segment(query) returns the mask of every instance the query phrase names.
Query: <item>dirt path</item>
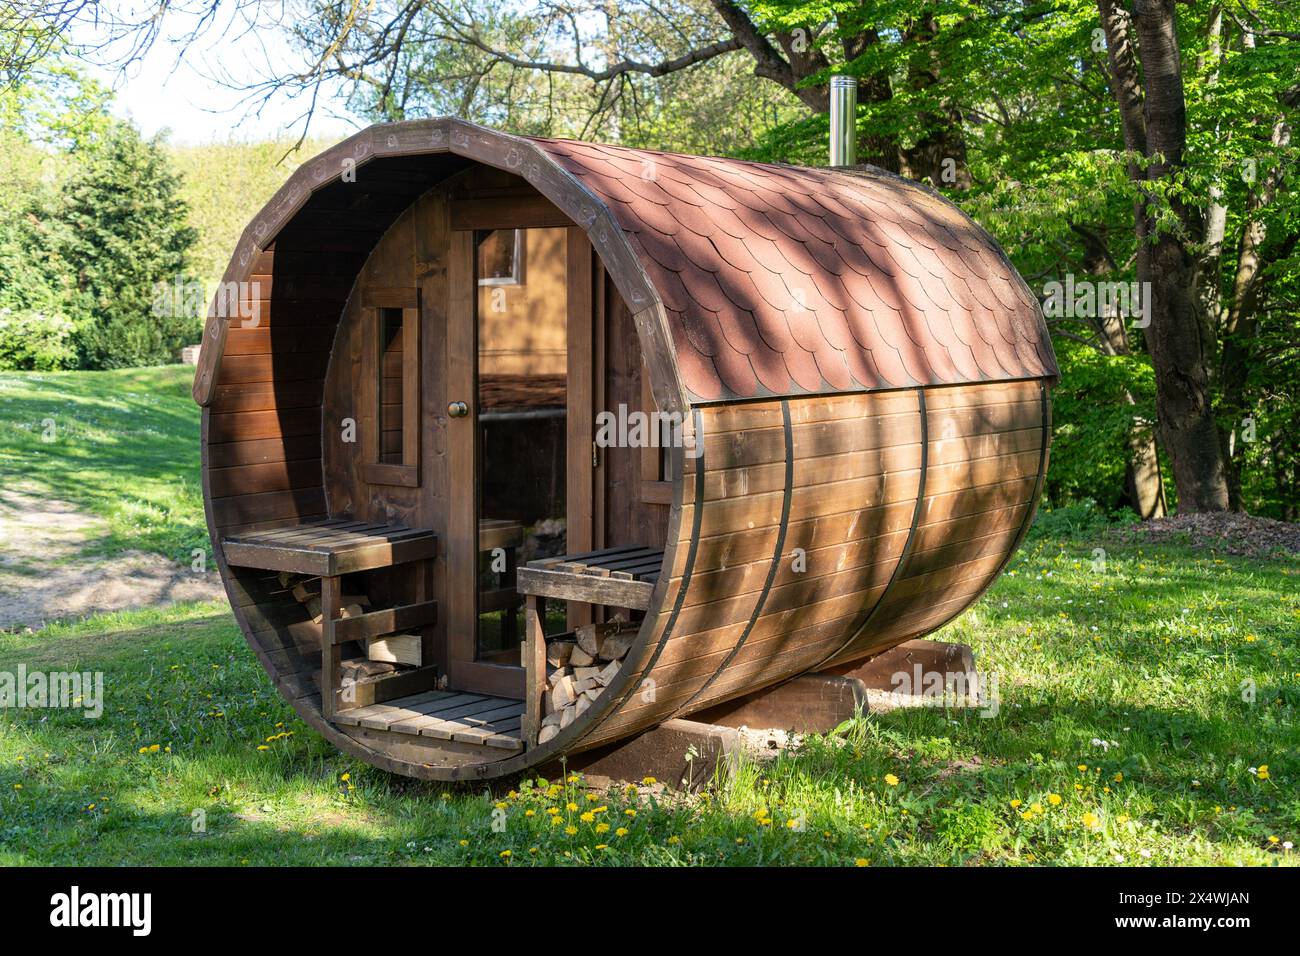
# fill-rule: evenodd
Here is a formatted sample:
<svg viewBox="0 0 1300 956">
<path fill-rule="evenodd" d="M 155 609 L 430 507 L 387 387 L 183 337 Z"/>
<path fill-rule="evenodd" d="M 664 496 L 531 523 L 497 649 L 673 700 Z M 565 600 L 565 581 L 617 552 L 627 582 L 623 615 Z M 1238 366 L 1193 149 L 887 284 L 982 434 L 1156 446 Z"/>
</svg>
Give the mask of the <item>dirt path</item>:
<svg viewBox="0 0 1300 956">
<path fill-rule="evenodd" d="M 131 551 L 107 559 L 83 557 L 86 547 L 105 533 L 105 523 L 67 502 L 40 495 L 33 488 L 0 488 L 0 629 L 37 628 L 44 623 L 101 612 L 183 601 L 211 600 L 225 595 L 216 571 L 199 574 L 160 555 Z"/>
</svg>

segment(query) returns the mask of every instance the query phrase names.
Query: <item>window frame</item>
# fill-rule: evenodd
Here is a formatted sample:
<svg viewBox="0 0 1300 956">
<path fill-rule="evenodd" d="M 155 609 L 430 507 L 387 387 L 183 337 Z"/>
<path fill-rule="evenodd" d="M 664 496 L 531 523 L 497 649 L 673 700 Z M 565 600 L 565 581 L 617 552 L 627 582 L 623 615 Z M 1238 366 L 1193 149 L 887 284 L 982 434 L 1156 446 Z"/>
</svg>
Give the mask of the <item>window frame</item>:
<svg viewBox="0 0 1300 956">
<path fill-rule="evenodd" d="M 525 228 L 512 227 L 514 248 L 512 262 L 512 272 L 510 276 L 496 277 L 486 277 L 480 276 L 476 278 L 477 287 L 498 287 L 521 286 L 526 285 L 526 251 Z M 478 244 L 476 243 L 475 254 L 478 255 Z M 492 229 L 494 233 L 505 229 Z"/>
<path fill-rule="evenodd" d="M 421 350 L 419 289 L 414 288 L 383 288 L 367 290 L 363 295 L 362 310 L 364 343 L 362 367 L 362 384 L 364 407 L 364 458 L 361 469 L 362 479 L 369 484 L 414 487 L 420 486 Z M 402 317 L 402 464 L 381 461 L 383 339 L 383 314 L 384 310 L 401 310 Z"/>
</svg>

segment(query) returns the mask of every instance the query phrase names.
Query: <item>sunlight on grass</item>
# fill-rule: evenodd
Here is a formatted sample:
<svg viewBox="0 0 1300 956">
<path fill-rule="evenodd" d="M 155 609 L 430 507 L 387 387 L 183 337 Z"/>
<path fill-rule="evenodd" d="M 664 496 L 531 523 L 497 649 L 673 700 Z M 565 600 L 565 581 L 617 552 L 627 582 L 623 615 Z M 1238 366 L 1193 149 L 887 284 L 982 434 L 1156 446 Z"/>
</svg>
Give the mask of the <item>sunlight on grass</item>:
<svg viewBox="0 0 1300 956">
<path fill-rule="evenodd" d="M 0 373 L 0 402 L 6 410 L 0 421 L 0 474 L 31 491 L 67 500 L 108 521 L 108 535 L 94 545 L 94 551 L 108 555 L 134 548 L 188 561 L 191 549 L 209 547 L 199 483 L 199 410 L 190 396 L 193 367 L 178 365 L 94 372 Z"/>
<path fill-rule="evenodd" d="M 0 672 L 28 664 L 104 671 L 107 702 L 98 722 L 69 711 L 8 710 L 0 719 L 0 863 L 250 864 L 714 865 L 1067 864 L 1291 864 L 1300 827 L 1300 801 L 1296 797 L 1300 598 L 1295 563 L 1224 558 L 1168 547 L 1143 549 L 1097 541 L 1035 540 L 981 603 L 939 636 L 973 645 L 981 672 L 997 674 L 1001 709 L 991 720 L 967 710 L 912 709 L 868 716 L 768 762 L 745 762 L 732 779 L 696 797 L 676 797 L 647 786 L 588 794 L 580 781 L 506 781 L 492 792 L 424 784 L 384 773 L 341 755 L 305 726 L 275 692 L 227 613 L 214 604 L 125 612 L 6 640 L 0 647 Z"/>
</svg>

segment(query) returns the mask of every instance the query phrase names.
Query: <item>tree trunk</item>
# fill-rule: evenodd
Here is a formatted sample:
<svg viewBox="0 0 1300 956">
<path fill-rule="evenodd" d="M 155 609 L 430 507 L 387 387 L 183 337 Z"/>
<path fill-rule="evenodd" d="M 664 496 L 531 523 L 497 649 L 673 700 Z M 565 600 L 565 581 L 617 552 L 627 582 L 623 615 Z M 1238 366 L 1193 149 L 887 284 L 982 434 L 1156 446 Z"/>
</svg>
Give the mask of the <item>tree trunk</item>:
<svg viewBox="0 0 1300 956">
<path fill-rule="evenodd" d="M 1128 436 L 1128 454 L 1125 465 L 1125 494 L 1133 510 L 1143 519 L 1164 517 L 1167 513 L 1167 504 L 1159 460 L 1154 429 L 1151 422 L 1135 422 Z M 1118 267 L 1102 235 L 1095 231 L 1072 223 L 1071 230 L 1082 239 L 1084 268 L 1092 275 L 1100 277 L 1117 271 Z M 1093 321 L 1099 349 L 1105 355 L 1115 356 L 1132 354 L 1124 318 L 1116 310 L 1114 314 L 1096 316 Z M 1131 391 L 1124 390 L 1124 400 L 1130 405 L 1137 405 Z"/>
<path fill-rule="evenodd" d="M 904 176 L 919 181 L 929 180 L 936 188 L 968 189 L 972 184 L 968 163 L 961 114 L 954 108 L 946 108 L 940 113 L 922 113 L 920 118 L 924 132 L 912 148 L 904 151 L 900 171 Z M 922 90 L 938 84 L 941 67 L 931 43 L 939 34 L 940 26 L 934 12 L 927 11 L 905 28 L 905 40 L 915 47 L 908 67 L 908 84 L 914 90 Z"/>
<path fill-rule="evenodd" d="M 1174 223 L 1155 230 L 1146 263 L 1139 258 L 1137 279 L 1150 291 L 1146 304 L 1150 318 L 1146 338 L 1155 371 L 1159 439 L 1170 455 L 1180 512 L 1222 511 L 1230 508 L 1227 472 L 1210 395 L 1210 363 L 1215 343 L 1205 340 L 1207 331 L 1195 293 L 1196 267 L 1188 244 L 1200 231 L 1193 212 L 1175 192 L 1159 199 L 1173 212 Z M 1182 168 L 1186 136 L 1186 113 L 1174 0 L 1135 0 L 1133 20 L 1138 35 L 1143 77 L 1143 113 L 1148 161 L 1144 179 L 1152 184 L 1172 180 Z"/>
</svg>

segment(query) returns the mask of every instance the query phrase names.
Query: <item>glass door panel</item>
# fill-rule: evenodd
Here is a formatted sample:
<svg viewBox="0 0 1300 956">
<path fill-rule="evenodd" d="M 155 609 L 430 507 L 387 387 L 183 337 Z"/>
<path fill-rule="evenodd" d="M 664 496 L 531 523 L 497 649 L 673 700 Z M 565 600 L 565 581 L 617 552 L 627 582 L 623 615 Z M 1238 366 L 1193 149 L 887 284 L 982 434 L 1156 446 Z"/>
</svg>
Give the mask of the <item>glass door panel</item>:
<svg viewBox="0 0 1300 956">
<path fill-rule="evenodd" d="M 519 666 L 523 623 L 522 601 L 514 591 L 514 571 L 520 563 L 566 552 L 567 324 L 568 320 L 567 229 L 560 227 L 486 230 L 475 232 L 476 423 L 475 460 L 477 551 L 475 661 Z"/>
</svg>

